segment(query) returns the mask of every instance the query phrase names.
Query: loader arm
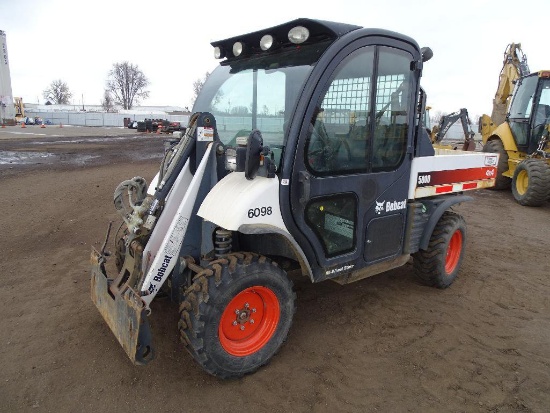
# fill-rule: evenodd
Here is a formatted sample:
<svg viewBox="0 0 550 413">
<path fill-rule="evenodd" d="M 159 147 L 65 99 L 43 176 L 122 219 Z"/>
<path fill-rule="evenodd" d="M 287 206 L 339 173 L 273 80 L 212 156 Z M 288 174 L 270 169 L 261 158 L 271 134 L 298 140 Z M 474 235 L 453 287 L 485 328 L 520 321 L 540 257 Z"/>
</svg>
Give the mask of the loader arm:
<svg viewBox="0 0 550 413">
<path fill-rule="evenodd" d="M 192 117 L 185 136 L 163 162 L 161 166 L 162 174 L 157 183 L 155 195 L 144 199 L 146 184 L 143 178 L 138 177 L 125 181 L 116 189 L 114 199 L 116 208 L 122 216 L 126 229 L 126 234 L 123 238 L 124 250 L 120 255 L 121 263 L 114 277 L 108 275 L 106 265 L 109 254 L 103 247 L 101 251 L 92 250 L 91 259 L 92 267 L 91 298 L 108 325 L 134 364 L 145 364 L 153 359 L 154 354 L 147 316 L 150 312 L 150 304 L 176 265 L 183 269 L 187 264 L 184 259 L 178 259 L 191 220 L 198 219 L 192 215 L 196 204 L 203 201 L 199 192 L 204 181 L 213 186 L 216 182 L 208 165 L 216 165 L 216 152 L 211 149 L 220 143 L 216 138 L 214 118 L 208 113 L 202 113 L 197 117 Z M 122 197 L 124 190 L 128 190 L 130 207 L 125 206 Z M 137 202 L 131 202 L 131 194 L 137 195 Z"/>
<path fill-rule="evenodd" d="M 506 47 L 504 54 L 503 65 L 499 77 L 498 85 L 493 102 L 493 108 L 491 116 L 492 121 L 495 125 L 499 125 L 505 121 L 510 99 L 515 86 L 515 81 L 520 77 L 526 76 L 529 72 L 526 55 L 522 51 L 520 43 L 511 43 Z"/>
</svg>

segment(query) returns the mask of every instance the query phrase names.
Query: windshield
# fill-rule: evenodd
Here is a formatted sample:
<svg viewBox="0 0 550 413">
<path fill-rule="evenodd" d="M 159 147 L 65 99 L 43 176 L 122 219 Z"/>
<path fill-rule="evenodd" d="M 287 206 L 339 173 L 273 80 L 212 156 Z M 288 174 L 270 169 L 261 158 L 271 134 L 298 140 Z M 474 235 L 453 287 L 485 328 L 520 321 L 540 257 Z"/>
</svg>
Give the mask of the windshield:
<svg viewBox="0 0 550 413">
<path fill-rule="evenodd" d="M 247 137 L 254 128 L 260 130 L 265 144 L 271 148 L 275 156 L 276 165 L 279 165 L 280 157 L 286 141 L 286 126 L 302 90 L 305 81 L 317 60 L 328 45 L 327 41 L 323 43 L 285 50 L 275 54 L 245 59 L 217 67 L 209 77 L 201 90 L 193 108 L 193 112 L 210 112 L 215 116 L 220 140 L 226 145 L 235 146 L 237 137 Z"/>
</svg>

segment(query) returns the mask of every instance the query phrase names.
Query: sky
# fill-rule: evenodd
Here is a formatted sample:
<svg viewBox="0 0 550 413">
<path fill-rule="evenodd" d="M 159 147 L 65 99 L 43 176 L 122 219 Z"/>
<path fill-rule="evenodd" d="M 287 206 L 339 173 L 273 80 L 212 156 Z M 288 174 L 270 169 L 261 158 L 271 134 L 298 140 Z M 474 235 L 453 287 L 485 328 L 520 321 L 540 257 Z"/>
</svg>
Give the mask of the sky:
<svg viewBox="0 0 550 413">
<path fill-rule="evenodd" d="M 273 2 L 212 0 L 206 3 L 168 0 L 97 0 L 86 2 L 67 0 L 0 0 L 0 30 L 6 31 L 13 96 L 22 96 L 25 103 L 45 103 L 41 93 L 55 80 L 60 79 L 66 82 L 73 95 L 72 104 L 100 104 L 109 70 L 116 63 L 127 61 L 137 65 L 149 79 L 150 97 L 141 103 L 148 106 L 190 106 L 193 95 L 193 82 L 214 69 L 220 62 L 214 58 L 211 42 L 270 27 L 298 18 L 309 18 L 334 21 L 399 32 L 414 38 L 421 47 L 430 46 L 435 56 L 425 64 L 421 83 L 427 93 L 432 113 L 447 113 L 466 108 L 472 118 L 491 111 L 505 48 L 510 43 L 521 43 L 531 71 L 550 69 L 550 56 L 545 54 L 548 49 L 547 33 L 550 0 L 526 0 L 521 2 L 505 0 L 464 0 L 452 2 L 441 0 L 404 1 L 341 0 L 333 3 L 316 1 L 280 0 Z"/>
</svg>

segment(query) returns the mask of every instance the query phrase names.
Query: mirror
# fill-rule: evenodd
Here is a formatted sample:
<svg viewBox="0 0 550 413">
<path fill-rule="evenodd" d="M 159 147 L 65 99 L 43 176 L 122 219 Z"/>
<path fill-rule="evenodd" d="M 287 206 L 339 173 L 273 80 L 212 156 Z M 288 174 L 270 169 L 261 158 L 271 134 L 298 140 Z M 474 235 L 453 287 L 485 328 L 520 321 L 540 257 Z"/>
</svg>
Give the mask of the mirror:
<svg viewBox="0 0 550 413">
<path fill-rule="evenodd" d="M 246 149 L 245 160 L 245 175 L 246 179 L 250 180 L 254 179 L 257 173 L 260 166 L 261 154 L 263 147 L 263 139 L 260 131 L 256 129 L 251 132 L 248 138 Z"/>
<path fill-rule="evenodd" d="M 429 60 L 433 57 L 433 51 L 428 47 L 422 47 L 421 50 L 422 57 L 422 61 L 425 62 Z"/>
</svg>

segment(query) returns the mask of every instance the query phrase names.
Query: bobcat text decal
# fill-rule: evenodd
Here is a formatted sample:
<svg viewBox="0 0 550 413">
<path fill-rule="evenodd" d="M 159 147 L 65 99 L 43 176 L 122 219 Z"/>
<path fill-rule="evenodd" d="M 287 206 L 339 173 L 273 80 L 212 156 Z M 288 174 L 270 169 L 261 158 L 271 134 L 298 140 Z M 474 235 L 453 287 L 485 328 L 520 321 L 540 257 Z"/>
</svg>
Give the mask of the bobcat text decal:
<svg viewBox="0 0 550 413">
<path fill-rule="evenodd" d="M 406 199 L 402 201 L 384 201 L 380 202 L 376 201 L 376 205 L 375 210 L 376 214 L 380 215 L 384 212 L 388 212 L 393 211 L 402 210 L 406 208 L 406 203 L 407 203 Z"/>
</svg>

